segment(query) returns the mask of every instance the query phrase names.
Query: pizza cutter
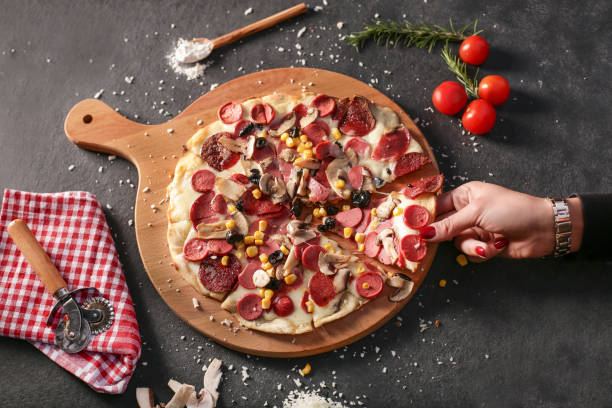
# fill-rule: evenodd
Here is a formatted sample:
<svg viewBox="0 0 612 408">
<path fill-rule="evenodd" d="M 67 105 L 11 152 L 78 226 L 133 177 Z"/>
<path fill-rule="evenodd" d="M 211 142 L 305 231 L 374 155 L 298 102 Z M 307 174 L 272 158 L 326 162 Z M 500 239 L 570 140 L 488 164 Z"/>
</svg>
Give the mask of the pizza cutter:
<svg viewBox="0 0 612 408">
<path fill-rule="evenodd" d="M 54 343 L 63 350 L 69 353 L 77 353 L 84 349 L 90 341 L 92 335 L 100 334 L 110 328 L 114 320 L 114 310 L 110 302 L 103 297 L 99 296 L 88 299 L 81 306 L 76 302 L 73 296 L 76 292 L 92 290 L 97 292 L 97 288 L 89 287 L 69 291 L 66 283 L 23 220 L 17 219 L 11 222 L 7 229 L 9 234 L 47 289 L 58 300 L 49 314 L 46 325 L 50 327 L 58 310 L 62 308 L 64 313 L 55 330 Z"/>
</svg>

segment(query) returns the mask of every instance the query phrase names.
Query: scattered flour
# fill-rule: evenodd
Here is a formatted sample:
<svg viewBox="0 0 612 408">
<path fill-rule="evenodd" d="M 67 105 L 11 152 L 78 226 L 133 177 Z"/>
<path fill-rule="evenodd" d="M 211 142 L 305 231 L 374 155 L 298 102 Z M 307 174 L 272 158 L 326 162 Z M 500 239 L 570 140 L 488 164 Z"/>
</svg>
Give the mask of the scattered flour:
<svg viewBox="0 0 612 408">
<path fill-rule="evenodd" d="M 212 43 L 210 42 L 195 43 L 180 37 L 174 49 L 167 57 L 168 63 L 176 74 L 185 75 L 189 81 L 202 76 L 206 69 L 207 65 L 200 61 L 206 58 L 212 51 Z"/>
<path fill-rule="evenodd" d="M 294 390 L 290 392 L 288 396 L 283 403 L 283 408 L 344 408 L 346 407 L 339 402 L 333 401 L 318 394 L 314 391 L 306 392 Z"/>
</svg>

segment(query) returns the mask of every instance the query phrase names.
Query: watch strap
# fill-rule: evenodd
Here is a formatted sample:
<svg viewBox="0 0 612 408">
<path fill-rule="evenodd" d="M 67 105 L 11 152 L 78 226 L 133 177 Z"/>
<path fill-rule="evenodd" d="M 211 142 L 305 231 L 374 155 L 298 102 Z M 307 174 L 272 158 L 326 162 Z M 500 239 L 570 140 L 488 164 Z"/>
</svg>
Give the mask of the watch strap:
<svg viewBox="0 0 612 408">
<path fill-rule="evenodd" d="M 566 200 L 562 198 L 553 197 L 549 197 L 552 204 L 554 215 L 554 226 L 555 242 L 554 257 L 560 257 L 569 254 L 571 246 L 571 237 L 572 227 L 570 213 L 568 204 Z"/>
</svg>

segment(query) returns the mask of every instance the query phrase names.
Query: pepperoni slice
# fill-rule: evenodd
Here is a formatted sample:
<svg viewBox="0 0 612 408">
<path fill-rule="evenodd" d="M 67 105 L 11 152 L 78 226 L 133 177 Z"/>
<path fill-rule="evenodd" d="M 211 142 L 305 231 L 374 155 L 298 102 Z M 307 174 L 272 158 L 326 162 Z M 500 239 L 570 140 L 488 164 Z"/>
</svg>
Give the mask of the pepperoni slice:
<svg viewBox="0 0 612 408">
<path fill-rule="evenodd" d="M 383 282 L 382 278 L 378 272 L 367 272 L 360 274 L 355 281 L 355 288 L 358 294 L 363 297 L 369 299 L 375 298 L 382 292 L 383 286 Z"/>
<path fill-rule="evenodd" d="M 381 250 L 382 246 L 376 244 L 376 240 L 379 233 L 372 231 L 366 235 L 364 243 L 365 249 L 364 251 L 365 255 L 371 258 L 376 258 Z"/>
<path fill-rule="evenodd" d="M 235 173 L 230 176 L 230 177 L 233 181 L 239 184 L 244 185 L 248 185 L 250 182 L 247 176 L 244 175 L 239 173 Z"/>
<path fill-rule="evenodd" d="M 190 212 L 190 218 L 194 227 L 197 227 L 200 223 L 205 222 L 209 223 L 217 221 L 216 213 L 212 207 L 211 203 L 215 195 L 214 191 L 206 191 L 199 197 L 195 200 L 191 207 Z"/>
<path fill-rule="evenodd" d="M 215 174 L 208 170 L 202 169 L 194 173 L 191 178 L 191 185 L 194 191 L 201 192 L 205 192 L 213 189 L 215 182 Z"/>
<path fill-rule="evenodd" d="M 310 106 L 317 108 L 320 117 L 325 117 L 333 113 L 336 107 L 336 103 L 334 99 L 324 94 L 319 94 L 312 100 Z"/>
<path fill-rule="evenodd" d="M 304 266 L 309 269 L 314 271 L 319 272 L 320 270 L 318 266 L 318 261 L 320 253 L 325 252 L 325 249 L 319 245 L 311 245 L 306 248 L 302 253 L 301 259 Z"/>
<path fill-rule="evenodd" d="M 251 115 L 252 121 L 256 123 L 261 124 L 267 125 L 272 122 L 275 116 L 275 112 L 273 107 L 266 103 L 264 104 L 257 104 L 252 107 L 251 111 Z"/>
<path fill-rule="evenodd" d="M 246 190 L 242 197 L 243 205 L 246 215 L 252 216 L 254 215 L 261 216 L 267 214 L 278 214 L 282 212 L 285 208 L 280 204 L 275 204 L 271 201 L 269 197 L 262 197 L 259 199 L 255 199 L 252 194 L 252 191 L 256 188 L 253 186 Z"/>
<path fill-rule="evenodd" d="M 406 128 L 401 128 L 383 135 L 374 149 L 372 156 L 373 160 L 393 160 L 397 159 L 404 154 L 404 153 L 408 148 L 410 141 L 410 134 Z"/>
<path fill-rule="evenodd" d="M 378 260 L 384 264 L 386 265 L 390 265 L 392 264 L 392 260 L 391 258 L 383 247 L 382 248 L 378 256 Z"/>
<path fill-rule="evenodd" d="M 261 298 L 259 295 L 252 293 L 248 293 L 243 296 L 237 303 L 237 310 L 240 316 L 246 320 L 251 321 L 258 319 L 262 315 L 263 311 Z"/>
<path fill-rule="evenodd" d="M 308 183 L 308 188 L 310 191 L 309 200 L 313 202 L 325 202 L 327 199 L 331 191 L 331 189 L 323 185 L 319 181 L 312 177 L 310 177 Z"/>
<path fill-rule="evenodd" d="M 302 133 L 306 135 L 311 142 L 316 146 L 324 140 L 326 139 L 327 135 L 324 128 L 315 122 L 308 125 L 302 129 Z"/>
<path fill-rule="evenodd" d="M 208 254 L 208 250 L 207 241 L 203 239 L 197 238 L 193 238 L 184 245 L 183 251 L 183 255 L 186 260 L 193 262 L 198 262 L 205 258 Z"/>
<path fill-rule="evenodd" d="M 353 189 L 357 190 L 361 189 L 363 182 L 363 172 L 364 166 L 355 166 L 350 169 L 347 173 L 347 178 L 350 185 Z"/>
<path fill-rule="evenodd" d="M 201 149 L 201 156 L 206 163 L 217 171 L 222 171 L 231 167 L 237 163 L 240 157 L 239 153 L 231 152 L 217 141 L 223 136 L 233 138 L 233 134 L 226 132 L 222 132 L 209 136 L 204 142 Z"/>
<path fill-rule="evenodd" d="M 370 144 L 366 141 L 362 139 L 356 138 L 351 138 L 344 146 L 344 150 L 353 149 L 358 155 L 366 158 L 370 158 L 370 152 L 371 148 Z"/>
<path fill-rule="evenodd" d="M 363 136 L 370 132 L 374 128 L 376 121 L 370 110 L 368 102 L 363 96 L 354 96 L 347 108 L 346 112 L 340 121 L 340 130 L 345 134 L 351 136 Z"/>
<path fill-rule="evenodd" d="M 250 121 L 244 120 L 240 120 L 235 126 L 234 134 L 234 138 L 238 138 L 240 137 L 240 133 L 245 127 L 251 123 Z M 242 138 L 246 138 L 250 135 L 254 135 L 255 134 L 257 130 L 255 126 L 253 126 L 249 132 L 242 135 Z"/>
<path fill-rule="evenodd" d="M 413 229 L 418 229 L 423 227 L 428 224 L 430 219 L 430 215 L 428 210 L 422 206 L 418 205 L 410 205 L 404 210 L 403 219 L 405 224 L 409 227 Z"/>
<path fill-rule="evenodd" d="M 296 125 L 299 126 L 299 121 L 300 123 L 301 118 L 307 115 L 308 107 L 303 104 L 300 103 L 293 108 L 293 111 L 296 115 Z"/>
<path fill-rule="evenodd" d="M 212 208 L 215 213 L 223 215 L 226 214 L 227 210 L 227 204 L 224 198 L 221 194 L 217 194 L 213 199 L 211 204 Z"/>
<path fill-rule="evenodd" d="M 328 304 L 336 295 L 333 284 L 333 280 L 322 273 L 318 272 L 312 276 L 310 280 L 309 285 L 310 296 L 315 303 L 320 306 L 324 306 Z"/>
<path fill-rule="evenodd" d="M 406 153 L 406 154 L 399 158 L 394 169 L 394 173 L 395 177 L 399 177 L 404 175 L 415 171 L 423 167 L 427 164 L 431 163 L 431 159 L 427 155 L 423 153 L 414 152 Z"/>
<path fill-rule="evenodd" d="M 272 142 L 267 142 L 263 148 L 259 149 L 255 148 L 253 152 L 252 159 L 258 162 L 260 162 L 270 157 L 275 157 L 276 155 L 276 151 Z"/>
<path fill-rule="evenodd" d="M 242 270 L 242 266 L 239 260 L 232 254 L 229 255 L 228 265 L 224 266 L 221 262 L 221 257 L 216 255 L 209 255 L 201 261 L 199 271 L 199 278 L 204 287 L 213 292 L 224 292 L 232 289 L 236 281 L 238 276 Z"/>
<path fill-rule="evenodd" d="M 238 276 L 238 281 L 241 286 L 247 289 L 251 290 L 257 288 L 253 282 L 253 275 L 257 269 L 261 269 L 261 262 L 258 260 L 250 262 L 246 265 L 242 271 Z"/>
<path fill-rule="evenodd" d="M 330 188 L 330 184 L 325 173 L 325 171 L 329 163 L 329 161 L 322 161 L 320 167 L 314 176 L 315 179 L 324 186 L 328 188 Z"/>
<path fill-rule="evenodd" d="M 293 302 L 290 297 L 286 296 L 282 296 L 275 299 L 272 305 L 274 312 L 280 317 L 284 317 L 290 315 L 294 311 L 294 307 Z"/>
<path fill-rule="evenodd" d="M 233 245 L 229 244 L 223 239 L 211 239 L 207 241 L 208 252 L 212 254 L 222 255 L 226 255 L 230 253 L 233 249 Z"/>
<path fill-rule="evenodd" d="M 348 108 L 350 102 L 350 98 L 343 98 L 336 103 L 336 109 L 332 116 L 332 120 L 340 121 L 345 115 Z"/>
<path fill-rule="evenodd" d="M 320 160 L 327 161 L 331 161 L 342 154 L 342 149 L 335 143 L 327 140 L 323 140 L 315 146 L 314 151 L 316 157 Z"/>
<path fill-rule="evenodd" d="M 400 244 L 400 248 L 404 255 L 407 260 L 414 262 L 419 262 L 424 259 L 427 252 L 427 246 L 425 242 L 419 235 L 407 235 L 402 238 Z"/>
<path fill-rule="evenodd" d="M 243 112 L 243 108 L 241 104 L 230 101 L 220 107 L 218 112 L 218 116 L 221 121 L 226 124 L 231 124 L 239 121 L 242 117 Z"/>
<path fill-rule="evenodd" d="M 338 213 L 336 216 L 336 222 L 345 227 L 349 227 L 353 228 L 360 224 L 363 217 L 363 211 L 359 208 L 352 208 L 352 209 Z"/>
<path fill-rule="evenodd" d="M 300 305 L 304 312 L 308 313 L 306 303 L 309 299 L 309 292 L 305 290 L 301 300 Z"/>
<path fill-rule="evenodd" d="M 403 194 L 407 197 L 413 199 L 419 195 L 427 192 L 434 193 L 438 191 L 442 188 L 443 180 L 443 175 L 439 174 L 407 185 L 403 190 Z"/>
<path fill-rule="evenodd" d="M 330 133 L 330 129 L 326 122 L 322 120 L 318 119 L 313 123 L 315 123 L 324 130 L 324 131 L 327 137 Z"/>
<path fill-rule="evenodd" d="M 378 225 L 375 230 L 378 234 L 379 233 L 385 229 L 394 227 L 393 226 L 393 222 L 390 218 L 389 220 L 383 222 Z"/>
<path fill-rule="evenodd" d="M 357 225 L 356 232 L 364 233 L 370 223 L 371 219 L 371 214 L 370 210 L 362 209 L 364 215 L 362 220 L 358 227 Z"/>
<path fill-rule="evenodd" d="M 303 251 L 307 248 L 314 245 L 319 245 L 320 243 L 320 237 L 318 236 L 316 237 L 311 239 L 305 242 L 299 244 L 295 246 L 296 250 L 296 258 L 301 261 L 302 257 Z"/>
</svg>

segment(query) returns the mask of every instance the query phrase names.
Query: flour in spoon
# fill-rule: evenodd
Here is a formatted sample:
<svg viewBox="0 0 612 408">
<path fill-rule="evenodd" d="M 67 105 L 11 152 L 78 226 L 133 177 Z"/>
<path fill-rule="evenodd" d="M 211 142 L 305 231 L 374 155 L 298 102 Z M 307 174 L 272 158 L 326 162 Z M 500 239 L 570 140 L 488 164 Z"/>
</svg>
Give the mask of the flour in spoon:
<svg viewBox="0 0 612 408">
<path fill-rule="evenodd" d="M 207 65 L 201 61 L 209 55 L 212 50 L 212 43 L 208 42 L 192 42 L 179 37 L 175 48 L 167 57 L 168 63 L 176 74 L 185 75 L 189 81 L 197 78 L 203 76 Z"/>
</svg>

